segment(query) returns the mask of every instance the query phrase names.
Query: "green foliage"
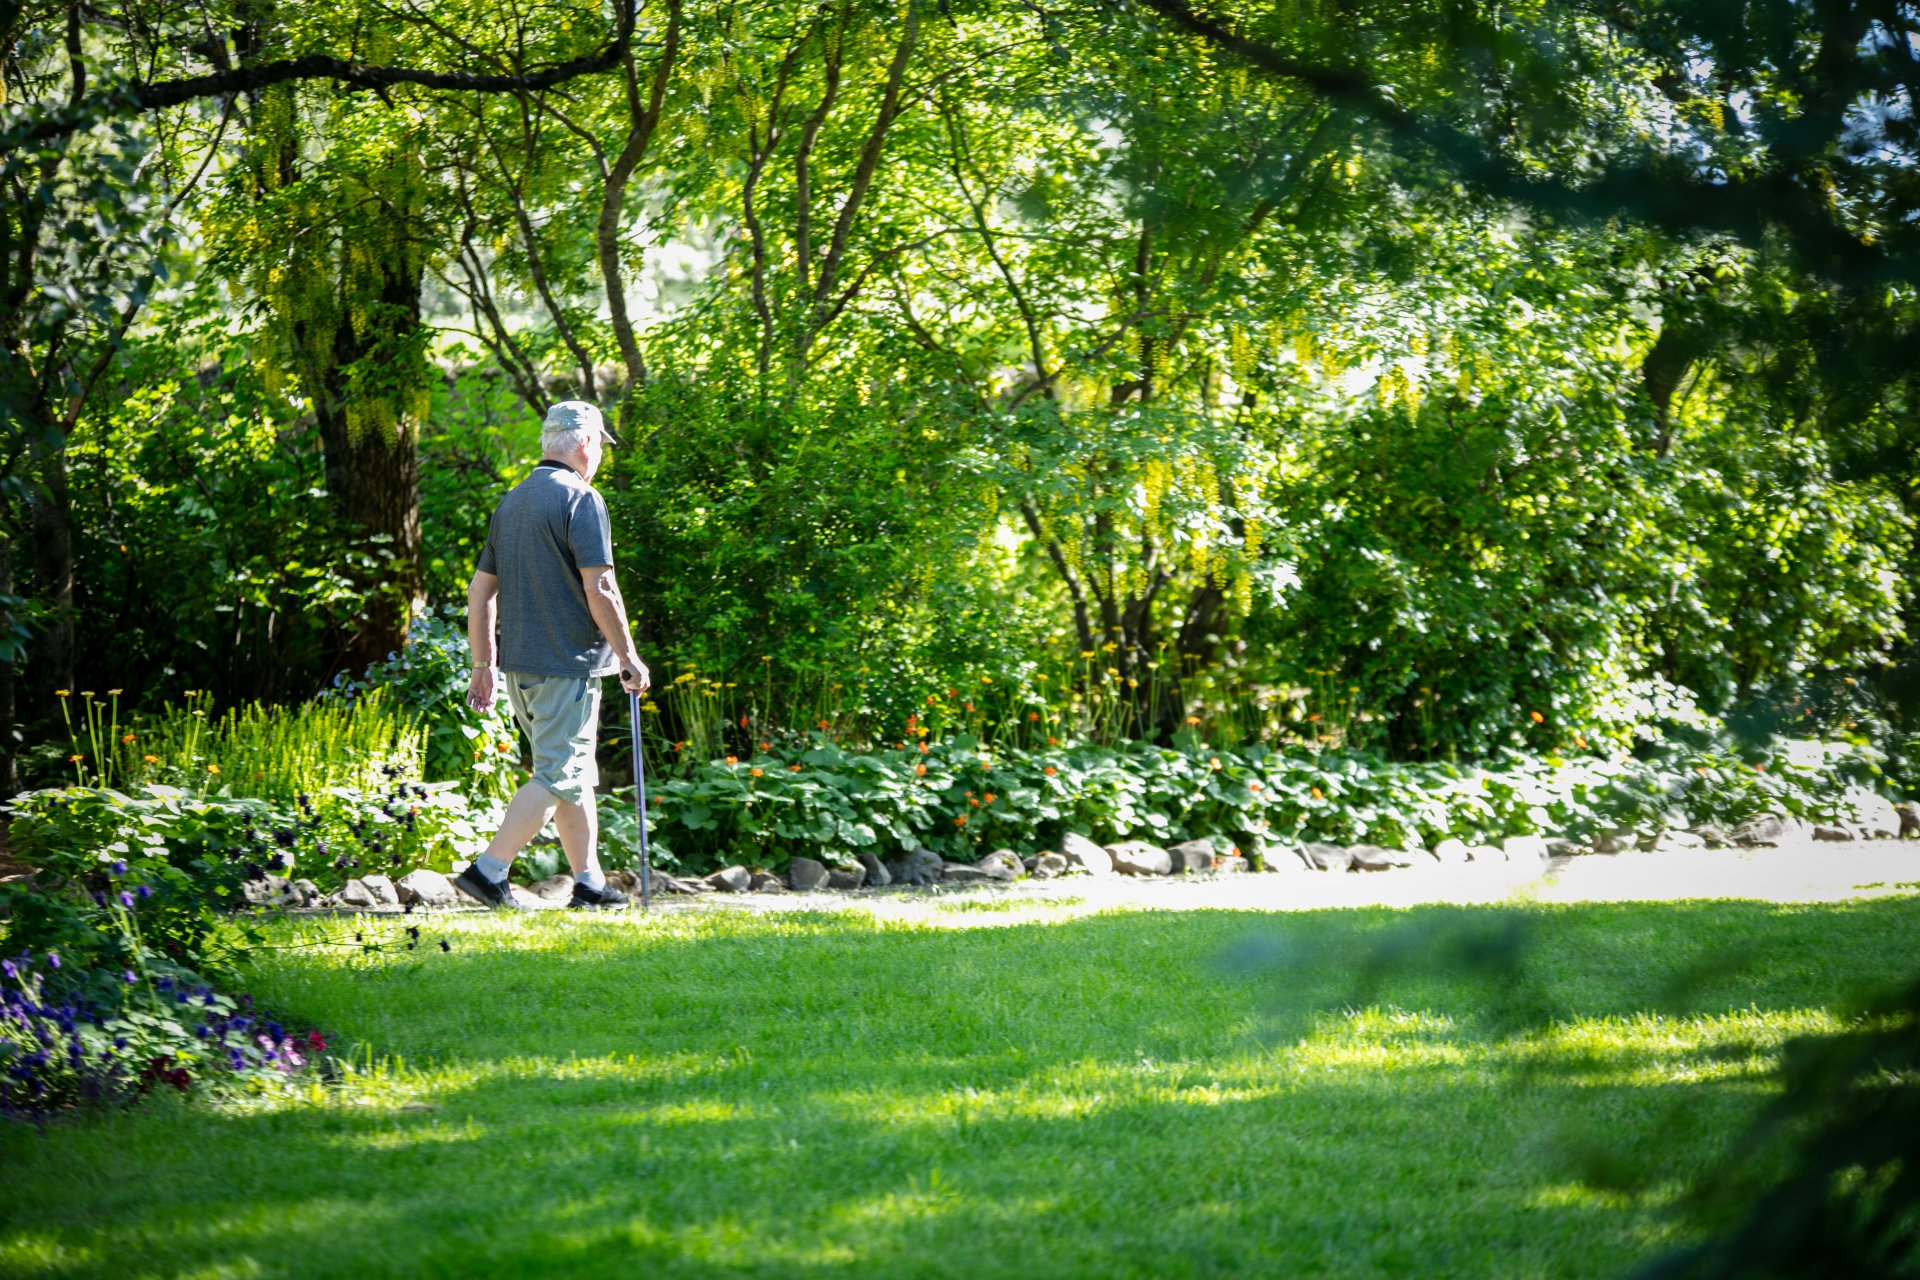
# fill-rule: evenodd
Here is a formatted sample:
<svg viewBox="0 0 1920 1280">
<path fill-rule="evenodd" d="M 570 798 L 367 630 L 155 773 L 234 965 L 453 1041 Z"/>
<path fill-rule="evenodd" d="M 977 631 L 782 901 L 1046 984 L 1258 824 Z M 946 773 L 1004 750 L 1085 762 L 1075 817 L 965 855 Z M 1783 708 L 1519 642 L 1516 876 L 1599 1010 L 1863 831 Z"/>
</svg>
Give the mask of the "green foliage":
<svg viewBox="0 0 1920 1280">
<path fill-rule="evenodd" d="M 237 794 L 289 804 L 299 795 L 341 788 L 371 790 L 387 779 L 420 776 L 425 734 L 408 709 L 390 710 L 391 694 L 382 686 L 355 700 L 316 700 L 281 709 L 252 704 L 210 717 L 211 696 L 191 690 L 181 703 L 152 716 L 133 715 L 121 722 L 118 689 L 103 699 L 86 690 L 76 698 L 64 690 L 60 695 L 74 750 L 71 759 L 77 783 L 160 782 L 196 790 L 232 787 Z M 70 708 L 77 701 L 81 714 L 76 723 Z"/>
<path fill-rule="evenodd" d="M 383 709 L 392 706 L 420 723 L 421 757 L 418 761 L 397 761 L 409 777 L 457 783 L 464 794 L 477 800 L 506 799 L 519 784 L 519 753 L 512 714 L 503 697 L 485 713 L 475 710 L 467 702 L 471 661 L 464 623 L 452 609 L 439 614 L 423 614 L 413 621 L 406 646 L 352 679 L 337 674 L 331 686 L 321 692 L 316 705 L 333 709 L 356 723 L 390 714 Z"/>
<path fill-rule="evenodd" d="M 1780 740 L 1759 749 L 1675 748 L 1655 758 L 1502 754 L 1473 767 L 1388 761 L 1365 751 L 1210 747 L 1186 733 L 1174 748 L 1136 742 L 1112 748 L 995 749 L 963 734 L 918 750 L 865 752 L 845 749 L 817 735 L 810 748 L 764 752 L 696 765 L 687 775 L 649 784 L 652 848 L 692 868 L 740 861 L 776 870 L 797 853 L 842 863 L 863 850 L 887 858 L 920 846 L 965 863 L 1003 846 L 1024 854 L 1055 846 L 1069 830 L 1106 842 L 1138 838 L 1164 844 L 1198 838 L 1271 860 L 1304 840 L 1426 848 L 1450 836 L 1473 844 L 1532 832 L 1580 838 L 1619 828 L 1656 832 L 1783 812 L 1821 821 L 1837 813 L 1844 788 L 1878 779 L 1881 756 L 1865 747 Z"/>
</svg>

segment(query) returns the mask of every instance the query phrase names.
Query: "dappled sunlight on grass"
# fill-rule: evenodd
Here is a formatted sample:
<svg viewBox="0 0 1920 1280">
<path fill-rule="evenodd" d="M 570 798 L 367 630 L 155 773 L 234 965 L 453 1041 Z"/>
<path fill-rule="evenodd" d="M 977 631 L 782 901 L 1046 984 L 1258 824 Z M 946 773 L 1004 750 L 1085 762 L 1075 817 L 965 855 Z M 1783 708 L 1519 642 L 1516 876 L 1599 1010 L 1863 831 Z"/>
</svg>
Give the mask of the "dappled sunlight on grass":
<svg viewBox="0 0 1920 1280">
<path fill-rule="evenodd" d="M 1787 1038 L 1838 1026 L 1835 1000 L 1888 969 L 1920 964 L 1909 902 L 1785 910 L 1755 903 L 1257 914 L 1108 911 L 1032 921 L 1001 909 L 948 913 L 997 923 L 986 931 L 827 912 L 660 914 L 647 921 L 464 919 L 451 952 L 310 947 L 273 953 L 258 969 L 256 992 L 271 1009 L 322 1026 L 357 1065 L 338 1090 L 269 1105 L 159 1108 L 63 1129 L 57 1142 L 0 1134 L 0 1157 L 21 1169 L 22 1199 L 0 1213 L 0 1258 L 33 1257 L 24 1274 L 103 1275 L 129 1257 L 158 1274 L 263 1261 L 267 1274 L 782 1275 L 837 1272 L 924 1275 L 1614 1275 L 1676 1229 L 1659 1213 L 1676 1188 L 1709 1164 L 1765 1093 L 1763 1074 Z M 1479 936 L 1515 941 L 1522 967 L 1505 979 L 1449 960 Z M 423 1238 L 383 1226 L 426 1219 L 438 1225 Z M 316 925 L 279 925 L 290 941 Z"/>
</svg>

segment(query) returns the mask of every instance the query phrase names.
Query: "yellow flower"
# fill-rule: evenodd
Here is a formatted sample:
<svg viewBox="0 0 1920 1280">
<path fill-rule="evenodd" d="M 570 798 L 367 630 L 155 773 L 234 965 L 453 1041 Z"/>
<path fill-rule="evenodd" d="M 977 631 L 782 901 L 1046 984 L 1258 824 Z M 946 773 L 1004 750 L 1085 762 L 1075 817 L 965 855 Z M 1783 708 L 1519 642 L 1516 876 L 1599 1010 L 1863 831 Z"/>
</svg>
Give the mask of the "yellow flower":
<svg viewBox="0 0 1920 1280">
<path fill-rule="evenodd" d="M 218 775 L 221 771 L 217 764 L 209 764 L 206 768 L 209 775 Z"/>
<path fill-rule="evenodd" d="M 71 696 L 70 691 L 65 689 L 60 689 L 55 691 L 57 696 L 64 698 Z"/>
<path fill-rule="evenodd" d="M 151 764 L 158 763 L 158 757 L 154 755 L 149 754 L 142 757 L 146 763 Z"/>
</svg>

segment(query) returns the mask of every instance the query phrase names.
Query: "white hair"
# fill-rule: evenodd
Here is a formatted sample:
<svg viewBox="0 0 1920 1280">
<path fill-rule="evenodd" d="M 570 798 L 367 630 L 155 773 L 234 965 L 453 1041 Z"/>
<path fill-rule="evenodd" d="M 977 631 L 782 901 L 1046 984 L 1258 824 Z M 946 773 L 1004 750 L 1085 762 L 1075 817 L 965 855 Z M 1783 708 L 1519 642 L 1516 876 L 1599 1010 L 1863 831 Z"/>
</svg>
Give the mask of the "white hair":
<svg viewBox="0 0 1920 1280">
<path fill-rule="evenodd" d="M 544 457 L 565 457 L 583 448 L 589 440 L 599 436 L 600 432 L 593 428 L 561 428 L 557 429 L 543 429 L 541 436 L 541 446 Z"/>
</svg>

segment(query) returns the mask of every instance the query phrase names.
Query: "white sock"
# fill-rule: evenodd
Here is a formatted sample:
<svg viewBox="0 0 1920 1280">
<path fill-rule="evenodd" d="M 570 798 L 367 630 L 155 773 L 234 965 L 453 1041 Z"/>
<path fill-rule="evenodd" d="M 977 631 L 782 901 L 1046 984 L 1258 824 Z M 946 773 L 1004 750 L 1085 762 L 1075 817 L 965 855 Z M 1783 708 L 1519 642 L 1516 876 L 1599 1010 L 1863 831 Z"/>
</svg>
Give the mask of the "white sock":
<svg viewBox="0 0 1920 1280">
<path fill-rule="evenodd" d="M 474 865 L 485 878 L 495 884 L 504 883 L 508 876 L 510 864 L 482 853 L 474 861 Z"/>
<path fill-rule="evenodd" d="M 583 871 L 576 873 L 576 881 L 589 888 L 597 890 L 604 889 L 606 885 L 605 876 L 601 869 L 596 866 Z"/>
</svg>

